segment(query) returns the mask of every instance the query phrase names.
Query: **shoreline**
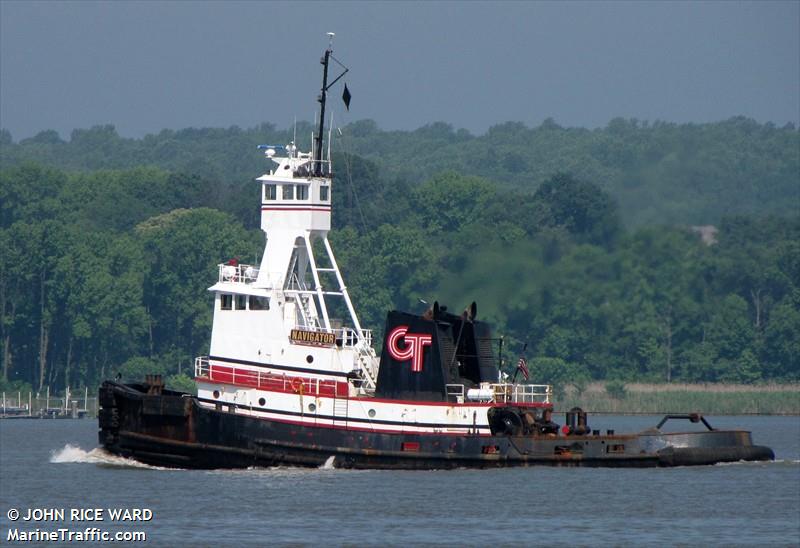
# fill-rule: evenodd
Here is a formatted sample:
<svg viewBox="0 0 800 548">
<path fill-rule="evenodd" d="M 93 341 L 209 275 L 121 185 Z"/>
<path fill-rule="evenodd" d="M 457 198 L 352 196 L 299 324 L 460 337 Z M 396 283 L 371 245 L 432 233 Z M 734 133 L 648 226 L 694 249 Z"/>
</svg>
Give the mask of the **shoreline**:
<svg viewBox="0 0 800 548">
<path fill-rule="evenodd" d="M 568 387 L 561 396 L 554 399 L 559 410 L 577 407 L 599 414 L 628 414 L 633 415 L 683 413 L 695 412 L 707 415 L 751 416 L 755 415 L 774 416 L 800 416 L 800 385 L 795 383 L 782 385 L 684 384 L 628 383 L 618 386 L 613 396 L 606 389 L 606 383 L 592 382 L 580 393 L 572 386 Z"/>
</svg>

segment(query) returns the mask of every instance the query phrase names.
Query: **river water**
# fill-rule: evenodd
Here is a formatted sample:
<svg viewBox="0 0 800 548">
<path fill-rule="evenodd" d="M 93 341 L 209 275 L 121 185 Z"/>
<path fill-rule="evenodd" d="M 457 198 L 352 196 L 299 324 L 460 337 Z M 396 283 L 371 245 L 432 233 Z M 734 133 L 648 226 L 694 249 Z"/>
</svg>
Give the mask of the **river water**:
<svg viewBox="0 0 800 548">
<path fill-rule="evenodd" d="M 800 546 L 800 417 L 709 417 L 715 428 L 739 427 L 751 430 L 757 444 L 771 446 L 777 455 L 774 463 L 745 463 L 669 469 L 565 469 L 545 468 L 409 472 L 282 468 L 229 471 L 198 471 L 155 469 L 106 454 L 96 446 L 97 421 L 85 420 L 0 420 L 0 544 L 16 545 L 8 540 L 8 532 L 55 531 L 61 528 L 80 531 L 92 526 L 104 531 L 144 531 L 148 541 L 125 543 L 146 546 L 403 545 L 560 545 Z M 618 432 L 641 430 L 658 422 L 657 416 L 590 416 L 592 428 L 614 428 Z M 13 508 L 25 515 L 30 508 L 65 509 L 65 518 L 46 521 L 10 521 L 7 514 Z M 108 508 L 146 508 L 153 512 L 149 521 L 123 522 L 109 520 Z M 103 508 L 105 521 L 69 521 L 72 509 Z"/>
</svg>

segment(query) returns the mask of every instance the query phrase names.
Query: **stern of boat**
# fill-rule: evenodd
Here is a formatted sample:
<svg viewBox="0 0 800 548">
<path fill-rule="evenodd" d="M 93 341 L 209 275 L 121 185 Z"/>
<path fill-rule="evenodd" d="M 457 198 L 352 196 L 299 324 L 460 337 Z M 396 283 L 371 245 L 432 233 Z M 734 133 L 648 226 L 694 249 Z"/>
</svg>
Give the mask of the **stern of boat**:
<svg viewBox="0 0 800 548">
<path fill-rule="evenodd" d="M 126 457 L 133 457 L 144 462 L 159 460 L 152 455 L 152 446 L 157 445 L 161 439 L 173 442 L 194 442 L 193 413 L 193 399 L 190 394 L 165 389 L 160 375 L 147 375 L 144 383 L 122 383 L 106 380 L 99 389 L 99 399 L 100 407 L 98 415 L 99 430 L 98 441 L 109 452 Z"/>
</svg>

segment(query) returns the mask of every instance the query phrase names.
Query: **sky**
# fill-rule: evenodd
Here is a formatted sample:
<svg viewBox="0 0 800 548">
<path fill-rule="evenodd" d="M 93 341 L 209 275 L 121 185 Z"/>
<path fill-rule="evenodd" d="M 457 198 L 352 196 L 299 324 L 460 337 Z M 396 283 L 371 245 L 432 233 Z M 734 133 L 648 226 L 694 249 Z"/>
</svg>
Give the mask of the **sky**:
<svg viewBox="0 0 800 548">
<path fill-rule="evenodd" d="M 495 124 L 513 120 L 533 127 L 548 118 L 568 127 L 602 127 L 615 117 L 682 123 L 717 121 L 740 115 L 781 126 L 800 123 L 800 1 L 760 2 L 297 2 L 133 1 L 99 2 L 0 0 L 0 123 L 17 141 L 54 128 L 66 140 L 73 129 L 112 123 L 124 137 L 140 137 L 166 128 L 252 126 L 268 121 L 280 128 L 290 128 L 294 120 L 313 120 L 321 81 L 319 60 L 328 44 L 327 32 L 335 32 L 334 56 L 351 69 L 345 78 L 353 97 L 349 113 L 340 104 L 341 87 L 332 89 L 335 125 L 371 118 L 383 130 L 411 130 L 439 120 L 479 135 Z"/>
</svg>

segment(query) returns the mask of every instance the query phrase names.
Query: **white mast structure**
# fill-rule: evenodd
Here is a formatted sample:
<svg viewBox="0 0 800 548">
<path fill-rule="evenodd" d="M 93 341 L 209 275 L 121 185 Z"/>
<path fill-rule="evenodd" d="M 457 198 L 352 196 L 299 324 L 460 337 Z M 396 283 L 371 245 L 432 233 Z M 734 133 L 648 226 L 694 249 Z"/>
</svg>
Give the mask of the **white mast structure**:
<svg viewBox="0 0 800 548">
<path fill-rule="evenodd" d="M 374 392 L 378 366 L 369 330 L 362 329 L 327 236 L 331 226 L 332 169 L 329 148 L 327 158 L 322 157 L 326 92 L 346 73 L 347 69 L 329 84 L 327 80 L 333 33 L 327 33 L 331 41 L 321 61 L 324 67 L 322 91 L 318 99 L 321 105 L 318 131 L 314 137 L 314 152 L 300 152 L 293 141 L 286 146 L 258 145 L 275 165 L 274 169 L 256 179 L 261 185 L 261 227 L 266 237 L 265 251 L 259 267 L 231 262 L 220 265 L 219 281 L 208 290 L 215 292 L 215 309 L 209 359 L 212 365 L 216 362 L 267 367 L 274 366 L 277 371 L 299 370 L 312 374 L 319 368 L 321 377 L 331 371 L 348 374 L 359 381 L 352 384 L 364 395 Z M 332 318 L 328 300 L 341 299 L 345 305 L 338 310 L 349 315 L 349 322 Z"/>
</svg>

